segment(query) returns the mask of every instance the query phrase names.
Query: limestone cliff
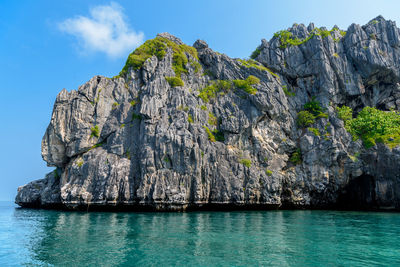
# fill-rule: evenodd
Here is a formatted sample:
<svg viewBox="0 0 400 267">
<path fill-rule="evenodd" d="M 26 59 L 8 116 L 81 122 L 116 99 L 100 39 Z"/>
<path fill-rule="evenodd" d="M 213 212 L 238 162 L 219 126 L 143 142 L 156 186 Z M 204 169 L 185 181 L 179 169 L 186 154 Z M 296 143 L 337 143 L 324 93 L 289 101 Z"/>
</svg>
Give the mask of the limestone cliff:
<svg viewBox="0 0 400 267">
<path fill-rule="evenodd" d="M 120 75 L 113 78 L 98 76 L 71 92 L 63 90 L 57 95 L 51 120 L 42 141 L 42 156 L 49 166 L 57 167 L 55 171 L 18 189 L 16 203 L 24 207 L 83 209 L 125 208 L 130 209 L 181 210 L 214 207 L 276 208 L 280 207 L 400 209 L 400 147 L 381 140 L 366 146 L 364 140 L 354 138 L 345 127 L 345 122 L 336 109 L 345 105 L 352 109 L 354 118 L 366 105 L 390 112 L 400 111 L 400 31 L 393 22 L 378 17 L 363 26 L 352 24 L 345 32 L 336 27 L 331 30 L 296 24 L 286 31 L 279 32 L 269 41 L 264 40 L 252 55 L 252 60 L 233 59 L 214 51 L 203 41 L 198 40 L 192 47 L 183 44 L 178 38 L 166 33 L 160 34 L 132 53 Z M 301 121 L 300 112 L 308 109 L 312 103 L 318 110 L 309 121 Z"/>
</svg>

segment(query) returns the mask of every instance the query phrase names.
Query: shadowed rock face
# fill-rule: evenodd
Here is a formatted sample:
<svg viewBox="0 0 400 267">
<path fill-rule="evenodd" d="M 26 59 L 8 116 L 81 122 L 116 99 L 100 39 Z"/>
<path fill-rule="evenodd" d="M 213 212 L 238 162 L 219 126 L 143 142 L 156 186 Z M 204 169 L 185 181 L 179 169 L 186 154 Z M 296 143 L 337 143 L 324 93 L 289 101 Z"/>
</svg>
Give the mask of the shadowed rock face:
<svg viewBox="0 0 400 267">
<path fill-rule="evenodd" d="M 363 27 L 352 23 L 345 34 L 337 29 L 325 37 L 316 35 L 300 45 L 290 45 L 283 49 L 278 37 L 262 41 L 256 61 L 269 69 L 244 66 L 243 62 L 213 51 L 203 40 L 194 44 L 198 54 L 198 59 L 187 53 L 188 62 L 181 76 L 185 86 L 171 87 L 165 77 L 175 77 L 173 49 L 168 47 L 163 58 L 151 57 L 137 70 L 131 68 L 122 77 L 106 78 L 98 75 L 76 90 L 68 92 L 64 89 L 57 95 L 51 120 L 42 142 L 42 156 L 49 166 L 57 167 L 56 171 L 48 174 L 44 179 L 35 181 L 19 188 L 15 203 L 25 207 L 84 209 L 132 209 L 177 210 L 218 207 L 274 208 L 278 207 L 400 209 L 400 147 L 390 149 L 382 144 L 366 149 L 360 140 L 354 142 L 334 110 L 337 106 L 348 105 L 357 112 L 366 106 L 374 106 L 384 110 L 395 109 L 400 111 L 400 32 L 394 22 L 378 17 Z M 257 89 L 257 94 L 249 94 L 238 88 L 220 92 L 206 103 L 199 96 L 199 92 L 214 80 L 243 80 L 251 75 L 260 79 L 260 83 L 252 86 Z M 297 114 L 312 97 L 320 102 L 329 117 L 318 119 L 313 127 L 319 130 L 319 136 L 298 126 L 296 122 Z M 296 38 L 304 39 L 311 35 L 315 27 L 300 24 L 288 29 Z M 204 126 L 219 132 L 219 141 L 212 142 Z M 159 36 L 179 45 L 183 44 L 177 37 L 164 33 Z M 293 162 L 288 159 L 300 150 L 301 162 Z M 296 95 L 287 95 L 288 88 Z"/>
</svg>

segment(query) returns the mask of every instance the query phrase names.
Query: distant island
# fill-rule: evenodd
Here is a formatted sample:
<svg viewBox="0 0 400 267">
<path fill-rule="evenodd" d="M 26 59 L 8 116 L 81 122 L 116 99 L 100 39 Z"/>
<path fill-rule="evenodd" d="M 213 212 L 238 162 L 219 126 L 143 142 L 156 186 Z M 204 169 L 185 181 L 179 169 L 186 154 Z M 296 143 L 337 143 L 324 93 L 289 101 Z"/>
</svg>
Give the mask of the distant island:
<svg viewBox="0 0 400 267">
<path fill-rule="evenodd" d="M 163 33 L 146 42 L 130 54 L 120 74 L 112 78 L 96 76 L 76 90 L 61 90 L 56 99 L 51 120 L 42 141 L 42 155 L 47 164 L 57 168 L 44 178 L 19 187 L 15 202 L 22 207 L 54 209 L 89 210 L 142 210 L 175 211 L 206 209 L 275 209 L 280 208 L 400 210 L 400 32 L 395 23 L 379 16 L 363 26 L 353 24 L 345 31 L 336 26 L 331 29 L 295 24 L 287 30 L 277 32 L 270 41 L 263 40 L 248 59 L 236 59 L 214 51 L 204 41 L 198 40 L 190 47 L 173 35 Z"/>
</svg>

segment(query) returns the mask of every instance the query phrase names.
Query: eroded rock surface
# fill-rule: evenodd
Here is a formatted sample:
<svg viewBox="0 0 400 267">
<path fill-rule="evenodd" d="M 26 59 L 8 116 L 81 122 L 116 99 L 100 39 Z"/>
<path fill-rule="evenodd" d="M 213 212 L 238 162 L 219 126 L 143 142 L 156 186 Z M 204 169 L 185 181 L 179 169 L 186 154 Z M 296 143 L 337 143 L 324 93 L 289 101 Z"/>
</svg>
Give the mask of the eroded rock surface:
<svg viewBox="0 0 400 267">
<path fill-rule="evenodd" d="M 169 46 L 163 59 L 152 55 L 137 71 L 133 68 L 120 77 L 109 78 L 97 76 L 74 91 L 61 90 L 56 99 L 52 117 L 42 141 L 42 157 L 49 165 L 58 168 L 43 179 L 32 182 L 19 188 L 15 203 L 28 207 L 81 209 L 119 207 L 137 208 L 148 207 L 158 210 L 180 210 L 213 206 L 223 206 L 274 208 L 279 207 L 306 207 L 315 208 L 332 207 L 400 209 L 400 147 L 390 149 L 381 143 L 367 150 L 360 140 L 354 142 L 334 108 L 347 105 L 357 112 L 367 105 L 386 110 L 400 110 L 400 32 L 394 22 L 378 17 L 363 26 L 352 24 L 345 33 L 336 28 L 326 36 L 316 35 L 302 44 L 283 47 L 278 37 L 262 41 L 255 58 L 261 67 L 250 67 L 241 61 L 213 51 L 204 41 L 197 41 L 193 46 L 197 50 L 198 58 L 186 53 L 188 61 L 181 76 L 185 86 L 172 87 L 164 77 L 174 77 L 174 50 Z M 254 86 L 258 93 L 250 94 L 234 86 L 230 90 L 217 92 L 217 96 L 206 102 L 199 97 L 200 90 L 217 80 L 245 80 L 250 74 L 261 80 Z M 297 125 L 297 114 L 313 96 L 319 102 L 329 116 L 317 120 L 313 127 L 319 130 L 320 136 Z M 287 30 L 297 37 L 303 40 L 315 32 L 313 23 L 307 27 L 301 24 Z M 164 33 L 159 36 L 179 45 L 183 44 L 177 37 Z M 212 142 L 205 127 L 219 135 L 219 141 Z M 301 155 L 301 161 L 290 160 L 296 152 Z"/>
</svg>

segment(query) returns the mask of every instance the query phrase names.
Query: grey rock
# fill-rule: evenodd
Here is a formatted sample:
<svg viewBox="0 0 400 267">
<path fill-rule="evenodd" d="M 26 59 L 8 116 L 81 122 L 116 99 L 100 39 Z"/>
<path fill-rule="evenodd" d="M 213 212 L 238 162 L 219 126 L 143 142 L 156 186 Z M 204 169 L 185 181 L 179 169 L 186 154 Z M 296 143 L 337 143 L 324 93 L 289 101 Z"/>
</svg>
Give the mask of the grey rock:
<svg viewBox="0 0 400 267">
<path fill-rule="evenodd" d="M 19 205 L 29 207 L 48 207 L 52 208 L 57 207 L 61 207 L 60 190 L 60 175 L 59 170 L 55 170 L 54 172 L 48 173 L 44 179 L 36 180 L 18 188 L 18 192 L 15 200 Z"/>
<path fill-rule="evenodd" d="M 139 70 L 130 69 L 125 76 L 110 78 L 96 76 L 75 91 L 61 90 L 56 99 L 51 120 L 42 141 L 42 156 L 49 166 L 57 166 L 57 171 L 19 188 L 15 203 L 25 207 L 80 209 L 130 209 L 179 210 L 213 207 L 249 207 L 272 208 L 283 207 L 400 209 L 400 148 L 390 149 L 381 144 L 366 150 L 360 141 L 353 141 L 334 109 L 345 104 L 357 112 L 366 106 L 400 110 L 400 33 L 394 22 L 378 17 L 363 26 L 352 24 L 344 35 L 336 28 L 325 38 L 317 35 L 301 45 L 280 48 L 280 41 L 274 36 L 270 41 L 262 40 L 257 61 L 270 69 L 248 68 L 238 60 L 213 51 L 206 42 L 199 40 L 193 45 L 198 53 L 198 60 L 188 55 L 187 73 L 181 75 L 185 86 L 171 87 L 164 77 L 176 76 L 173 69 L 173 51 L 170 47 L 162 60 L 154 56 L 148 59 Z M 200 91 L 214 80 L 246 79 L 250 75 L 259 77 L 256 95 L 250 95 L 237 88 L 227 91 L 206 103 L 199 97 Z M 320 137 L 296 125 L 297 114 L 314 95 L 330 116 L 318 120 L 313 126 L 321 132 Z M 296 38 L 304 39 L 311 35 L 316 26 L 295 25 L 288 29 Z M 218 131 L 225 139 L 211 143 L 204 127 Z M 159 37 L 166 38 L 179 45 L 183 44 L 180 39 L 168 33 L 160 33 Z M 297 150 L 301 150 L 302 163 L 293 163 L 290 159 Z M 294 92 L 294 96 L 285 95 L 284 86 Z M 199 63 L 202 67 L 197 71 L 193 62 Z M 216 123 L 209 119 L 213 116 L 218 119 Z"/>
</svg>

